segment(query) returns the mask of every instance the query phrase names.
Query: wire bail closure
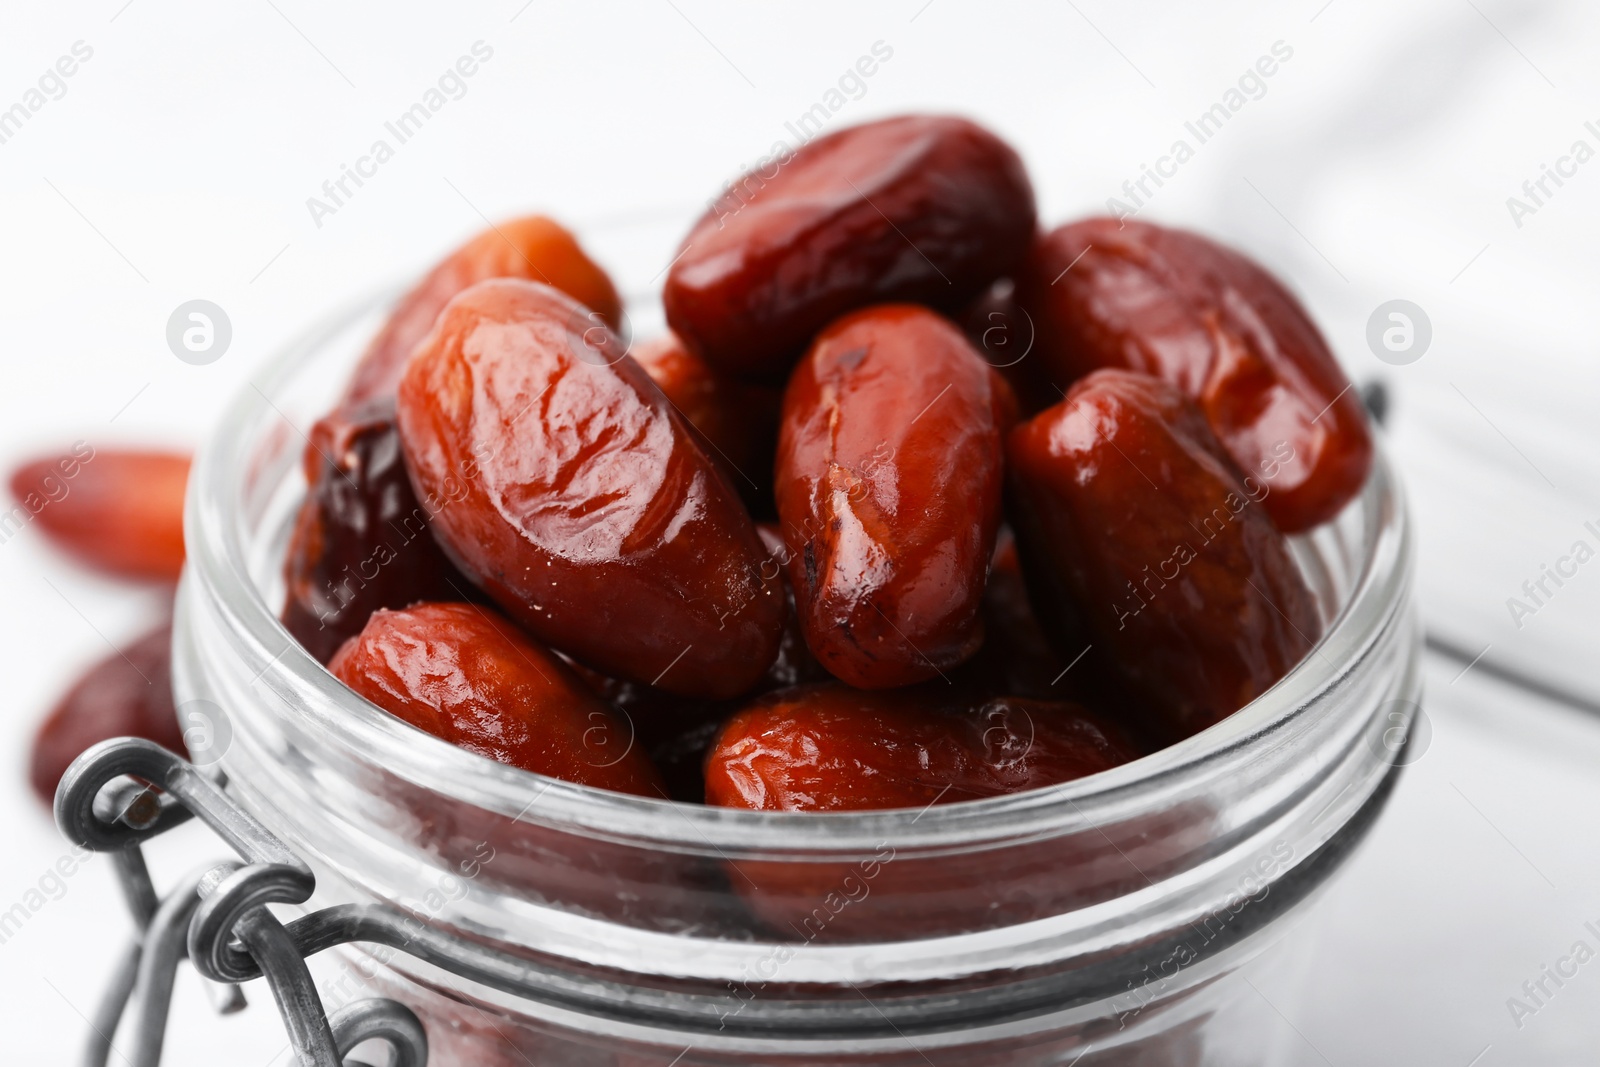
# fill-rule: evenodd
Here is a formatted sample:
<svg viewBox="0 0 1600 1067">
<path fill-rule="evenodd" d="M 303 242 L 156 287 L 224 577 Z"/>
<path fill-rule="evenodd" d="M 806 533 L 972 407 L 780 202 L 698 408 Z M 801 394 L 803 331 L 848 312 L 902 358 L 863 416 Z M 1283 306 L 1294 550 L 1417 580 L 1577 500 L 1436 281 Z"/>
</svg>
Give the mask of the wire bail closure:
<svg viewBox="0 0 1600 1067">
<path fill-rule="evenodd" d="M 267 909 L 270 904 L 303 905 L 316 886 L 309 867 L 190 763 L 146 739 L 124 738 L 97 743 L 76 758 L 57 787 L 54 808 L 57 825 L 67 840 L 93 851 L 109 853 L 137 929 L 96 1012 L 81 1062 L 87 1067 L 106 1067 L 117 1027 L 133 1003 L 132 1067 L 159 1067 L 177 966 L 186 956 L 211 987 L 218 1010 L 227 1014 L 246 1006 L 237 983 L 264 976 L 275 998 L 300 1067 L 363 1067 L 347 1057 L 356 1046 L 375 1039 L 390 1046 L 394 1067 L 427 1067 L 429 1045 L 421 1023 L 409 1008 L 389 998 L 371 998 L 348 1005 L 329 1018 L 304 957 L 360 936 L 323 936 L 307 947 Z M 231 847 L 238 857 L 185 877 L 165 899 L 157 896 L 142 851 L 143 843 L 197 816 Z M 340 932 L 360 935 L 359 924 L 345 924 Z"/>
</svg>

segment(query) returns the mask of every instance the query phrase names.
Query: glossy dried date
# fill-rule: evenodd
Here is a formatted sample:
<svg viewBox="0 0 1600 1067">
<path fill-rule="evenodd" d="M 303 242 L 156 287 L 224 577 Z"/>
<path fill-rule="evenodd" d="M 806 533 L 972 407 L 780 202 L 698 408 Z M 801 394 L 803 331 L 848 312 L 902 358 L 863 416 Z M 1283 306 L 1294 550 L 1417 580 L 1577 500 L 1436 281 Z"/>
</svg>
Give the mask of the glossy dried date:
<svg viewBox="0 0 1600 1067">
<path fill-rule="evenodd" d="M 965 119 L 913 114 L 864 124 L 816 139 L 775 164 L 771 174 L 756 170 L 739 178 L 690 231 L 668 275 L 662 298 L 670 326 L 718 372 L 750 381 L 779 382 L 814 334 L 843 313 L 874 303 L 911 300 L 954 311 L 1021 260 L 1035 229 L 1033 188 L 1016 153 L 988 131 Z"/>
<path fill-rule="evenodd" d="M 408 478 L 395 420 L 393 396 L 378 396 L 360 403 L 343 405 L 313 426 L 307 456 L 315 465 L 307 495 L 298 514 L 285 561 L 286 602 L 282 618 L 291 635 L 324 665 L 344 641 L 361 631 L 368 617 L 379 608 L 402 608 L 423 600 L 468 600 L 475 592 L 469 581 L 444 557 L 428 529 L 427 514 L 418 502 Z"/>
<path fill-rule="evenodd" d="M 982 641 L 980 600 L 1001 514 L 1003 433 L 1016 414 L 1009 388 L 948 320 L 918 305 L 885 305 L 850 314 L 822 333 L 796 370 L 786 391 L 777 465 L 776 500 L 789 550 L 788 571 L 806 641 L 818 660 L 836 677 L 859 688 L 884 689 L 930 678 L 972 656 Z"/>
<path fill-rule="evenodd" d="M 491 227 L 450 254 L 401 300 L 356 367 L 342 404 L 314 426 L 305 460 L 309 492 L 298 518 L 285 572 L 290 590 L 283 618 L 291 633 L 324 664 L 344 640 L 359 631 L 373 609 L 402 607 L 419 600 L 465 598 L 471 587 L 439 553 L 424 528 L 426 520 L 408 483 L 393 424 L 394 394 L 406 360 L 452 297 L 481 280 L 503 277 L 528 278 L 554 285 L 590 308 L 601 324 L 617 325 L 621 312 L 620 301 L 606 273 L 588 258 L 568 231 L 544 216 L 526 216 Z"/>
<path fill-rule="evenodd" d="M 169 622 L 92 665 L 61 699 L 36 732 L 30 756 L 29 777 L 34 792 L 47 804 L 52 803 L 57 783 L 73 760 L 91 745 L 116 737 L 130 736 L 148 739 L 180 755 L 187 754 L 171 691 L 171 627 Z"/>
<path fill-rule="evenodd" d="M 1335 516 L 1364 485 L 1371 463 L 1372 443 L 1361 401 L 1302 305 L 1272 275 L 1244 256 L 1196 234 L 1129 220 L 1095 218 L 1061 227 L 1038 239 L 1021 276 L 1018 298 L 1038 329 L 1037 355 L 1029 369 L 1059 396 L 1077 379 L 1099 367 L 1121 367 L 1159 376 L 1196 400 L 1241 472 L 1265 480 L 1273 489 L 1264 506 L 1285 533 L 1303 531 Z"/>
<path fill-rule="evenodd" d="M 1073 780 L 1137 758 L 1126 742 L 1075 704 L 1001 697 L 971 709 L 948 710 L 931 707 L 924 695 L 912 693 L 870 693 L 830 683 L 781 691 L 758 700 L 728 721 L 714 742 L 706 764 L 707 804 L 764 811 L 834 811 L 921 807 L 1012 793 Z"/>
<path fill-rule="evenodd" d="M 1257 477 L 1240 478 L 1198 408 L 1174 387 L 1145 374 L 1103 369 L 1080 381 L 1062 402 L 1012 430 L 1008 440 L 1011 513 L 1035 610 L 1063 655 L 1074 655 L 1090 642 L 1108 651 L 1128 683 L 1155 702 L 1178 735 L 1185 736 L 1225 718 L 1272 686 L 1309 651 L 1322 629 L 1314 598 L 1263 504 L 1275 490 Z"/>
<path fill-rule="evenodd" d="M 10 488 L 18 503 L 6 517 L 5 529 L 11 531 L 31 520 L 58 546 L 84 565 L 118 577 L 176 581 L 184 563 L 183 510 L 190 460 L 187 454 L 147 451 L 95 449 L 81 440 L 57 457 L 34 460 L 13 471 Z"/>
<path fill-rule="evenodd" d="M 630 731 L 557 656 L 526 637 L 509 621 L 478 605 L 433 602 L 398 611 L 378 610 L 334 657 L 328 669 L 355 692 L 413 726 L 464 749 L 511 766 L 576 783 L 651 797 L 663 796 L 662 782 Z"/>
<path fill-rule="evenodd" d="M 452 302 L 410 362 L 399 389 L 399 424 L 412 480 L 443 550 L 467 575 L 534 635 L 598 671 L 685 695 L 723 699 L 747 692 L 776 656 L 786 614 L 781 585 L 763 577 L 764 548 L 739 498 L 683 420 L 608 330 L 573 330 L 586 310 L 556 290 L 534 283 L 500 280 L 481 283 Z"/>
<path fill-rule="evenodd" d="M 551 218 L 536 215 L 516 218 L 488 228 L 451 253 L 400 301 L 359 362 L 345 393 L 345 404 L 393 394 L 410 354 L 431 329 L 444 306 L 459 293 L 485 279 L 508 277 L 538 281 L 565 292 L 597 314 L 599 322 L 617 328 L 621 317 L 621 301 L 607 274 L 586 255 L 573 235 Z"/>
</svg>

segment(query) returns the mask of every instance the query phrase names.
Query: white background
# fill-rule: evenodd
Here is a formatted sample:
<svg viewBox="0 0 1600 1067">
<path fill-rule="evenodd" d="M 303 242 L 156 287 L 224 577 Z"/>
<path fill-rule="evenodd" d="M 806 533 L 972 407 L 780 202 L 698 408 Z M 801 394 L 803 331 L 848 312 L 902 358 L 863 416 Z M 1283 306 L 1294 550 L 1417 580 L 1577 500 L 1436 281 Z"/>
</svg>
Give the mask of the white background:
<svg viewBox="0 0 1600 1067">
<path fill-rule="evenodd" d="M 516 0 L 457 5 L 102 0 L 74 5 L 9 5 L 0 17 L 0 109 L 11 106 L 78 40 L 94 54 L 0 153 L 0 461 L 86 439 L 98 448 L 136 440 L 198 445 L 221 405 L 277 347 L 320 314 L 381 284 L 409 277 L 492 218 L 541 209 L 570 222 L 597 254 L 653 264 L 619 280 L 628 292 L 646 292 L 686 222 L 880 40 L 894 52 L 832 125 L 913 109 L 960 110 L 992 124 L 1025 155 L 1048 223 L 1099 210 L 1280 40 L 1294 55 L 1150 203 L 1142 217 L 1196 226 L 1252 251 L 1299 289 L 1358 381 L 1381 376 L 1396 394 L 1391 441 L 1419 513 L 1424 609 L 1430 629 L 1483 658 L 1476 668 L 1434 657 L 1428 671 L 1432 747 L 1407 776 L 1375 839 L 1327 899 L 1308 995 L 1280 1003 L 1303 1063 L 1562 1064 L 1589 1060 L 1600 1028 L 1600 962 L 1591 963 L 1519 1029 L 1505 1002 L 1581 937 L 1600 913 L 1600 721 L 1502 686 L 1484 667 L 1514 668 L 1594 698 L 1600 562 L 1588 567 L 1518 629 L 1505 603 L 1600 516 L 1597 446 L 1600 159 L 1586 165 L 1518 227 L 1505 200 L 1600 125 L 1600 11 L 1593 4 L 1465 0 L 1034 4 L 956 0 L 751 5 L 684 0 L 588 5 Z M 0 734 L 9 807 L 0 911 L 21 898 L 65 849 L 20 777 L 31 726 L 76 670 L 137 633 L 157 599 L 72 572 L 30 530 L 0 546 L 0 659 L 13 705 Z M 0 949 L 0 1010 L 9 1062 L 68 1063 L 126 925 L 104 860 L 94 860 Z M 319 228 L 305 204 L 480 39 L 494 54 L 416 137 Z M 262 991 L 244 1016 L 216 1021 L 189 980 L 180 984 L 170 1063 L 282 1063 L 283 1040 Z M 165 347 L 165 322 L 176 305 L 199 296 L 223 306 L 233 322 L 233 347 L 209 367 L 183 364 Z M 1367 316 L 1392 297 L 1416 301 L 1432 318 L 1433 346 L 1411 366 L 1385 366 L 1365 344 Z M 200 838 L 164 843 L 155 858 L 166 877 L 209 854 Z"/>
</svg>

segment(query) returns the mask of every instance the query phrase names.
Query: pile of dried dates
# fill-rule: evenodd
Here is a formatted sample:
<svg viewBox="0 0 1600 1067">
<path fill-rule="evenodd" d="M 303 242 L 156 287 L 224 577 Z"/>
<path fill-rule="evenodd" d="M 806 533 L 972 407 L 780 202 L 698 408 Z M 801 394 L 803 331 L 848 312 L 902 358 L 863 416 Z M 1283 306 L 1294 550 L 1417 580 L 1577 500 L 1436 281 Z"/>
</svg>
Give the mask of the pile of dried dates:
<svg viewBox="0 0 1600 1067">
<path fill-rule="evenodd" d="M 351 689 L 413 726 L 491 759 L 577 783 L 647 796 L 773 812 L 921 807 L 1048 786 L 1116 766 L 1215 724 L 1275 685 L 1317 642 L 1325 620 L 1286 539 L 1334 518 L 1366 483 L 1373 449 L 1363 407 L 1303 306 L 1257 263 L 1202 236 L 1136 221 L 1094 218 L 1040 231 L 1029 179 L 1014 150 L 964 118 L 911 114 L 822 136 L 738 183 L 742 196 L 707 213 L 684 238 L 661 293 L 670 333 L 630 348 L 618 332 L 622 309 L 615 287 L 566 230 L 543 216 L 500 223 L 451 254 L 402 300 L 363 357 L 339 405 L 314 426 L 304 460 L 308 488 L 286 560 L 288 631 Z"/>
</svg>

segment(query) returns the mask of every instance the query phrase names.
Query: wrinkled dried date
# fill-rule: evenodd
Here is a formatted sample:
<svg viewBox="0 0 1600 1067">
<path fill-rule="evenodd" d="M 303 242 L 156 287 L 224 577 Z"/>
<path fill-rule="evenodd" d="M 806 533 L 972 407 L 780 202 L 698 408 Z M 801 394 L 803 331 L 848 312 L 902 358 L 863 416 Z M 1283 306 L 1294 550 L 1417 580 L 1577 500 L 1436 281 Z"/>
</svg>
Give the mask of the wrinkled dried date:
<svg viewBox="0 0 1600 1067">
<path fill-rule="evenodd" d="M 372 612 L 381 608 L 402 608 L 422 600 L 468 600 L 476 591 L 442 554 L 428 529 L 427 515 L 417 500 L 407 475 L 394 414 L 394 397 L 378 396 L 358 404 L 342 406 L 313 426 L 307 456 L 316 464 L 307 495 L 298 514 L 285 561 L 286 602 L 282 618 L 288 630 L 319 662 L 326 663 L 345 640 L 359 632 Z"/>
<path fill-rule="evenodd" d="M 650 342 L 633 346 L 630 354 L 649 375 L 669 401 L 709 443 L 712 456 L 727 467 L 729 478 L 753 512 L 771 512 L 771 476 L 782 395 L 777 389 L 744 385 L 717 374 L 670 332 Z"/>
<path fill-rule="evenodd" d="M 299 513 L 285 569 L 289 592 L 283 618 L 292 635 L 324 664 L 344 640 L 360 630 L 373 609 L 402 607 L 419 600 L 466 598 L 471 587 L 437 550 L 407 479 L 394 425 L 394 395 L 407 359 L 451 298 L 480 280 L 502 277 L 528 278 L 554 285 L 589 307 L 602 323 L 616 325 L 622 312 L 619 299 L 606 274 L 585 255 L 570 232 L 543 216 L 526 216 L 489 228 L 446 257 L 399 303 L 356 367 L 342 403 L 314 427 L 304 458 L 309 491 Z"/>
<path fill-rule="evenodd" d="M 1052 403 L 1072 382 L 1098 367 L 1120 367 L 1155 374 L 1197 400 L 1215 432 L 1243 473 L 1267 480 L 1273 490 L 1263 506 L 1285 532 L 1299 532 L 1334 517 L 1364 485 L 1370 466 L 1373 446 L 1360 399 L 1302 306 L 1274 277 L 1246 257 L 1198 235 L 1130 220 L 1096 218 L 1061 227 L 1038 239 L 1020 279 L 1018 298 L 1038 330 L 1037 352 L 1028 365 Z"/>
<path fill-rule="evenodd" d="M 972 656 L 982 641 L 980 602 L 1001 512 L 1003 433 L 1015 415 L 1014 401 L 1004 381 L 977 355 L 955 325 L 923 307 L 889 304 L 848 315 L 821 334 L 796 370 L 786 391 L 777 465 L 777 502 L 789 551 L 788 572 L 805 638 L 816 658 L 836 677 L 861 689 L 891 688 L 932 677 Z"/>
<path fill-rule="evenodd" d="M 527 638 L 511 622 L 476 604 L 435 603 L 373 613 L 360 633 L 340 648 L 328 668 L 354 691 L 413 726 L 464 749 L 511 766 L 576 783 L 651 797 L 663 796 L 662 782 L 627 726 L 555 655 Z"/>
<path fill-rule="evenodd" d="M 1290 554 L 1287 542 L 1262 506 L 1273 491 L 1262 479 L 1240 478 L 1197 407 L 1173 387 L 1150 375 L 1105 369 L 1082 379 L 1062 402 L 1014 429 L 1008 438 L 1011 512 L 1036 611 L 1063 655 L 1073 655 L 1091 642 L 1108 649 L 1128 684 L 1155 701 L 1179 736 L 1218 722 L 1271 687 L 1311 648 L 1322 627 L 1314 599 Z"/>
<path fill-rule="evenodd" d="M 558 291 L 534 283 L 500 280 L 481 283 L 453 301 L 412 359 L 399 388 L 399 423 L 411 477 L 446 555 L 536 637 L 607 674 L 691 696 L 727 698 L 750 690 L 776 656 L 786 614 L 781 585 L 761 573 L 766 552 L 738 496 L 685 422 L 609 331 L 572 332 L 584 309 Z"/>
<path fill-rule="evenodd" d="M 116 737 L 130 736 L 148 739 L 182 756 L 186 751 L 171 692 L 171 627 L 169 622 L 92 665 L 60 700 L 36 732 L 30 757 L 29 776 L 33 790 L 46 804 L 52 803 L 57 784 L 71 762 L 89 746 Z"/>
<path fill-rule="evenodd" d="M 707 804 L 764 811 L 824 811 L 908 808 L 995 796 L 1069 781 L 1137 758 L 1124 739 L 1075 704 L 999 697 L 972 709 L 935 709 L 923 694 L 861 692 L 833 683 L 781 691 L 760 699 L 728 720 L 716 739 L 706 761 Z"/>
<path fill-rule="evenodd" d="M 138 579 L 177 580 L 184 561 L 183 500 L 191 459 L 185 454 L 123 450 L 96 450 L 81 440 L 58 457 L 37 459 L 14 470 L 10 488 L 19 505 L 10 512 L 16 522 L 20 508 L 56 545 L 87 566 L 115 576 Z"/>
<path fill-rule="evenodd" d="M 668 275 L 662 298 L 670 326 L 718 372 L 748 380 L 777 383 L 814 335 L 841 314 L 872 303 L 909 300 L 955 310 L 1022 259 L 1035 226 L 1033 191 L 1018 156 L 994 135 L 963 118 L 912 115 L 869 123 L 815 139 L 776 165 L 774 173 L 753 172 L 742 177 L 691 229 Z"/>
<path fill-rule="evenodd" d="M 546 216 L 524 216 L 490 227 L 447 256 L 415 287 L 404 296 L 367 349 L 352 375 L 343 402 L 349 404 L 393 394 L 412 351 L 428 334 L 445 305 L 459 293 L 482 280 L 507 277 L 542 282 L 564 292 L 594 312 L 599 321 L 616 329 L 620 322 L 621 302 L 606 272 L 588 258 L 571 233 Z"/>
</svg>

